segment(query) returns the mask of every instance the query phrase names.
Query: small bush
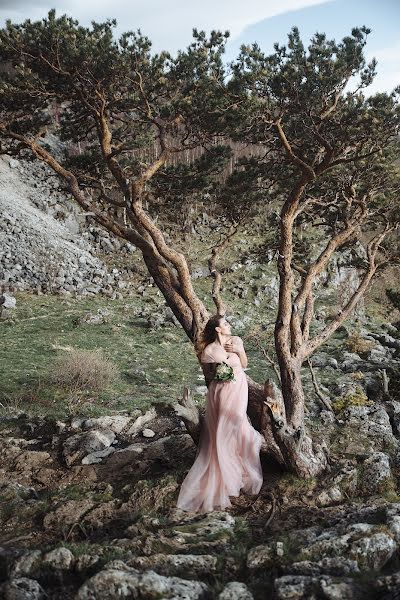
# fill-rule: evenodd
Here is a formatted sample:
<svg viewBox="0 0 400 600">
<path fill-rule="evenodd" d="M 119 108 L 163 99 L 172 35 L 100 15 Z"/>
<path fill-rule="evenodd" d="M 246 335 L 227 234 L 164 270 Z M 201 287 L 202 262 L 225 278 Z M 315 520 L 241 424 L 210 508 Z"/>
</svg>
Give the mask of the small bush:
<svg viewBox="0 0 400 600">
<path fill-rule="evenodd" d="M 370 340 L 365 339 L 357 332 L 350 335 L 346 341 L 346 346 L 349 352 L 353 352 L 359 354 L 359 355 L 366 354 L 373 348 L 376 346 L 376 343 Z"/>
<path fill-rule="evenodd" d="M 364 380 L 365 378 L 365 374 L 361 371 L 355 371 L 355 372 L 350 374 L 350 377 L 355 380 Z"/>
<path fill-rule="evenodd" d="M 89 390 L 94 392 L 98 392 L 102 390 L 114 381 L 118 374 L 118 370 L 117 366 L 104 356 L 102 350 L 79 350 L 75 349 L 56 358 L 52 376 L 52 380 L 58 385 L 74 391 L 82 391 Z"/>
<path fill-rule="evenodd" d="M 332 402 L 332 406 L 335 413 L 338 413 L 344 410 L 350 406 L 367 406 L 373 404 L 364 391 L 360 386 L 357 386 L 356 390 L 348 394 L 337 399 Z"/>
<path fill-rule="evenodd" d="M 23 412 L 23 400 L 20 396 L 16 395 L 8 395 L 4 394 L 3 396 L 0 396 L 0 414 L 12 414 L 14 415 L 19 412 Z"/>
</svg>

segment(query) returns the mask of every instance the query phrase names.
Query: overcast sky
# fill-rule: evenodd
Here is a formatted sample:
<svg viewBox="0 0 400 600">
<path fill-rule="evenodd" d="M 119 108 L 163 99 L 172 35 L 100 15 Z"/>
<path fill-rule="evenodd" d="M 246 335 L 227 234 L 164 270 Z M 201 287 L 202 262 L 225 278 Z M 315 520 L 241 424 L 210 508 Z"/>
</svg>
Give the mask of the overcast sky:
<svg viewBox="0 0 400 600">
<path fill-rule="evenodd" d="M 299 27 L 302 38 L 306 43 L 316 31 L 325 32 L 329 37 L 338 40 L 350 33 L 352 27 L 366 25 L 372 29 L 367 49 L 367 58 L 374 56 L 378 59 L 378 76 L 369 92 L 388 91 L 400 83 L 400 0 L 204 0 L 198 1 L 180 0 L 0 0 L 0 23 L 3 27 L 7 18 L 18 24 L 28 18 L 34 21 L 46 18 L 51 7 L 56 9 L 56 17 L 65 14 L 78 20 L 80 24 L 89 27 L 92 20 L 102 22 L 109 18 L 116 18 L 117 24 L 115 31 L 116 38 L 124 31 L 139 29 L 150 38 L 156 51 L 164 49 L 174 52 L 179 48 L 184 48 L 192 41 L 192 27 L 209 31 L 213 29 L 229 30 L 231 34 L 226 53 L 227 60 L 235 58 L 241 44 L 257 41 L 265 52 L 272 52 L 274 42 L 286 43 L 287 34 L 295 24 Z"/>
</svg>

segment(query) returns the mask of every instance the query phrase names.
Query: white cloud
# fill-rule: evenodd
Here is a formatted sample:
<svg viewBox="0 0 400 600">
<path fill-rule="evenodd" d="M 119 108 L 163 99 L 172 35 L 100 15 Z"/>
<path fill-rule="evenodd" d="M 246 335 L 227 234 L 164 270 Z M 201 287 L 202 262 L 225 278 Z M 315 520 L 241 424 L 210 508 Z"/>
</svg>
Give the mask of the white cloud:
<svg viewBox="0 0 400 600">
<path fill-rule="evenodd" d="M 381 61 L 396 63 L 398 64 L 400 61 L 400 40 L 392 46 L 381 48 L 377 50 L 369 52 L 366 59 L 371 60 L 372 56 L 376 58 L 378 62 Z"/>
<path fill-rule="evenodd" d="M 20 22 L 25 19 L 37 20 L 46 17 L 51 7 L 56 7 L 56 15 L 66 14 L 78 20 L 82 25 L 89 26 L 91 21 L 104 21 L 108 18 L 117 18 L 116 36 L 125 31 L 141 29 L 152 41 L 156 50 L 166 49 L 172 51 L 185 47 L 192 41 L 192 28 L 203 29 L 208 32 L 212 29 L 229 30 L 231 34 L 231 40 L 239 36 L 245 28 L 269 17 L 299 9 L 328 2 L 333 0 L 246 0 L 205 0 L 195 2 L 187 0 L 107 0 L 100 2 L 96 0 L 61 0 L 36 0 L 32 2 L 20 0 L 13 4 L 13 10 L 7 10 L 0 0 L 0 19 L 4 22 L 8 16 L 15 22 Z M 6 5 L 10 6 L 12 2 L 8 1 Z"/>
</svg>

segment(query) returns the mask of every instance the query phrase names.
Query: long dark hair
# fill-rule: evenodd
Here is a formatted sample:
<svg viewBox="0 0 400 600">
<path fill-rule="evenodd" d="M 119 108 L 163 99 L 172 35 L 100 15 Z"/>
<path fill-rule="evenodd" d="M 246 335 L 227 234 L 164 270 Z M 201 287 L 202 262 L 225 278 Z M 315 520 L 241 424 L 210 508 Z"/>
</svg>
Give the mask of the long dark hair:
<svg viewBox="0 0 400 600">
<path fill-rule="evenodd" d="M 217 339 L 217 333 L 215 329 L 219 324 L 224 317 L 223 315 L 217 314 L 211 317 L 207 322 L 202 332 L 196 345 L 196 353 L 199 359 L 205 347 L 209 344 L 213 342 Z"/>
</svg>

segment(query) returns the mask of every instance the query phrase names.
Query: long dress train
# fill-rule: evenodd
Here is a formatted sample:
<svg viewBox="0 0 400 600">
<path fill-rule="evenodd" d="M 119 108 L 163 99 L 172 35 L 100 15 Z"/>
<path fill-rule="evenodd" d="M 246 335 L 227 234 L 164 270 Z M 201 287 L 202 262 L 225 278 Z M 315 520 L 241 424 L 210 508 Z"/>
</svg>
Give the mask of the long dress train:
<svg viewBox="0 0 400 600">
<path fill-rule="evenodd" d="M 234 353 L 228 355 L 222 346 L 220 348 L 207 346 L 201 356 L 201 362 L 208 363 L 225 361 L 233 368 L 236 381 L 223 382 L 212 380 L 209 385 L 206 400 L 206 409 L 196 457 L 194 462 L 182 483 L 177 502 L 177 507 L 185 511 L 198 512 L 206 512 L 223 509 L 232 505 L 228 496 L 239 496 L 241 490 L 250 494 L 256 494 L 260 491 L 263 481 L 263 476 L 260 458 L 260 449 L 264 438 L 251 424 L 247 416 L 248 392 L 247 380 L 238 355 Z M 243 346 L 242 339 L 235 335 L 235 341 Z"/>
</svg>

